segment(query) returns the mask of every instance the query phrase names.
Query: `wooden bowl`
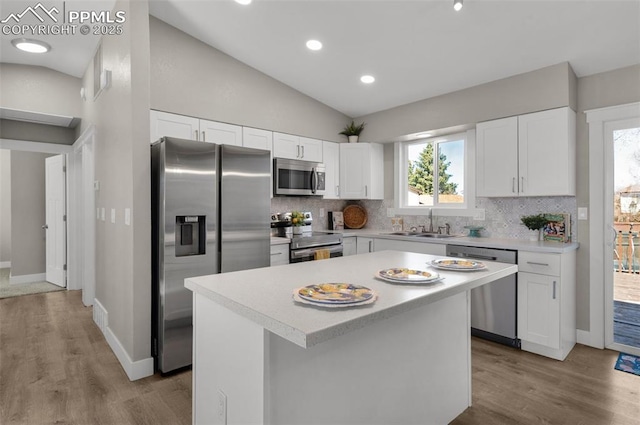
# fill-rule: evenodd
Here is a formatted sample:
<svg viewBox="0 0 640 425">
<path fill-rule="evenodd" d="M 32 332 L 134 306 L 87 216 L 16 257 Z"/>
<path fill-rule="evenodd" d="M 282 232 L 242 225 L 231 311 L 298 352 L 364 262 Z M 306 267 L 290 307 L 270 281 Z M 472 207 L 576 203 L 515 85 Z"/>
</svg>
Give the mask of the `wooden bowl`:
<svg viewBox="0 0 640 425">
<path fill-rule="evenodd" d="M 345 227 L 353 229 L 360 229 L 366 224 L 367 220 L 367 214 L 365 209 L 358 205 L 348 205 L 343 211 L 343 218 Z"/>
</svg>

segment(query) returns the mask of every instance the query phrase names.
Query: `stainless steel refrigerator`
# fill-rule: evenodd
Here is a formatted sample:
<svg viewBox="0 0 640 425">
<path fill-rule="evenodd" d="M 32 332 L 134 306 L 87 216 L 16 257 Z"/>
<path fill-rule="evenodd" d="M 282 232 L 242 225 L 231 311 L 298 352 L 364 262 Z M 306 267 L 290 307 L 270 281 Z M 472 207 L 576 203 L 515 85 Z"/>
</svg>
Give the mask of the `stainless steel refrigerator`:
<svg viewBox="0 0 640 425">
<path fill-rule="evenodd" d="M 162 138 L 151 146 L 152 198 L 152 348 L 157 369 L 163 374 L 192 364 L 192 293 L 184 287 L 184 278 L 269 266 L 270 256 L 270 152 L 263 150 L 171 138 Z"/>
</svg>

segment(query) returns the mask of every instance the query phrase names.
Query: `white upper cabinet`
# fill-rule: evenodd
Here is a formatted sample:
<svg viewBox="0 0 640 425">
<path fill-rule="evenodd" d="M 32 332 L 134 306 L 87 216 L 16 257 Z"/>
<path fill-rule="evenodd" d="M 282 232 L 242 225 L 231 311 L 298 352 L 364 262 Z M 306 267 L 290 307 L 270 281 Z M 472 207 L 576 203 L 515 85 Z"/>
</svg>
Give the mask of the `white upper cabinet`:
<svg viewBox="0 0 640 425">
<path fill-rule="evenodd" d="M 483 197 L 530 196 L 575 196 L 575 112 L 566 107 L 481 123 L 476 126 L 477 150 L 477 182 L 476 195 Z"/>
<path fill-rule="evenodd" d="M 518 117 L 513 117 L 496 120 L 477 124 L 476 131 L 477 154 L 476 161 L 477 172 L 476 187 L 477 196 L 491 197 L 496 196 L 518 196 L 517 182 L 518 178 Z"/>
<path fill-rule="evenodd" d="M 277 158 L 300 159 L 300 140 L 299 136 L 275 132 L 273 134 L 273 155 Z"/>
<path fill-rule="evenodd" d="M 320 140 L 282 133 L 274 132 L 273 135 L 273 153 L 274 157 L 279 158 L 296 159 L 317 162 L 322 162 L 322 141 Z"/>
<path fill-rule="evenodd" d="M 325 166 L 325 190 L 324 199 L 340 199 L 340 186 L 339 188 L 340 180 L 340 149 L 338 143 L 325 141 L 323 143 L 323 162 Z"/>
<path fill-rule="evenodd" d="M 200 140 L 210 143 L 225 145 L 229 145 L 242 146 L 242 127 L 235 125 L 206 120 L 200 120 L 200 128 L 201 136 Z"/>
<path fill-rule="evenodd" d="M 150 127 L 151 144 L 162 137 L 172 137 L 221 144 L 242 146 L 242 127 L 234 125 L 201 119 L 182 115 L 152 110 L 150 112 Z"/>
<path fill-rule="evenodd" d="M 301 156 L 300 159 L 308 161 L 323 163 L 323 144 L 322 140 L 315 139 L 303 137 L 300 137 Z"/>
<path fill-rule="evenodd" d="M 345 199 L 384 199 L 384 179 L 383 146 L 379 144 L 371 143 L 340 143 L 340 198 Z"/>
<path fill-rule="evenodd" d="M 576 192 L 575 178 L 576 156 L 576 140 L 575 132 L 576 114 L 568 108 L 561 108 L 520 116 L 518 121 L 520 192 L 526 196 L 548 196 L 559 195 L 574 196 Z"/>
<path fill-rule="evenodd" d="M 152 110 L 150 112 L 150 142 L 153 143 L 163 137 L 172 137 L 193 140 L 198 140 L 199 136 L 199 119 L 191 117 Z"/>
<path fill-rule="evenodd" d="M 246 127 L 242 127 L 242 145 L 246 147 L 267 150 L 272 152 L 273 140 L 273 132 L 265 130 Z"/>
</svg>

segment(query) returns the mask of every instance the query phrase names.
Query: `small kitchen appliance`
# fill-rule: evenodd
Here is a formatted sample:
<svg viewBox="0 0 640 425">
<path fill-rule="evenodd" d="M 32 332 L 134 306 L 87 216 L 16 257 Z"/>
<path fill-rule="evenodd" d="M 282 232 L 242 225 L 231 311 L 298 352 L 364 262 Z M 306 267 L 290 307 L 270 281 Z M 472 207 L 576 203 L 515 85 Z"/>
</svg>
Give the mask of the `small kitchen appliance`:
<svg viewBox="0 0 640 425">
<path fill-rule="evenodd" d="M 274 158 L 273 175 L 273 193 L 277 196 L 321 196 L 325 194 L 325 166 L 321 163 L 281 158 Z"/>
</svg>

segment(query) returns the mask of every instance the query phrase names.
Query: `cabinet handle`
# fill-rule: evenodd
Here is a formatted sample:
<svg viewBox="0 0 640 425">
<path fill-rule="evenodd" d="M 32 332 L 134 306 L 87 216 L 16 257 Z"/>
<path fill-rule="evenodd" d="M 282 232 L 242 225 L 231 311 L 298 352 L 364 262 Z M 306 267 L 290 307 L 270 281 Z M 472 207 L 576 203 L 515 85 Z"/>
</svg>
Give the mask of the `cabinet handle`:
<svg viewBox="0 0 640 425">
<path fill-rule="evenodd" d="M 195 130 L 195 137 L 196 141 L 199 141 L 199 131 L 197 130 Z"/>
<path fill-rule="evenodd" d="M 515 193 L 516 193 L 515 184 L 516 186 L 516 179 L 514 176 L 512 179 L 512 192 Z"/>
<path fill-rule="evenodd" d="M 284 253 L 280 252 L 275 252 L 277 253 L 271 253 L 271 256 L 277 255 L 281 255 Z"/>
<path fill-rule="evenodd" d="M 300 158 L 300 147 L 301 146 L 297 145 L 297 153 L 296 157 L 299 158 Z"/>
<path fill-rule="evenodd" d="M 301 146 L 301 158 L 304 158 L 304 146 L 305 145 Z"/>
<path fill-rule="evenodd" d="M 340 194 L 339 185 L 336 185 L 336 190 L 335 192 L 336 196 L 340 196 Z"/>
<path fill-rule="evenodd" d="M 552 299 L 556 299 L 556 290 L 557 282 L 555 281 L 553 281 L 553 290 Z"/>
<path fill-rule="evenodd" d="M 368 242 L 369 246 L 369 251 L 370 253 L 373 252 L 373 241 L 370 241 Z"/>
<path fill-rule="evenodd" d="M 368 197 L 368 187 L 369 186 L 365 185 L 365 198 Z"/>
<path fill-rule="evenodd" d="M 206 141 L 205 132 L 206 131 L 202 131 L 202 141 L 204 142 Z"/>
<path fill-rule="evenodd" d="M 534 265 L 543 266 L 547 266 L 548 268 L 549 264 L 547 263 L 531 262 L 527 261 L 527 264 Z"/>
<path fill-rule="evenodd" d="M 524 177 L 521 177 L 521 181 L 520 192 L 524 193 Z"/>
</svg>

